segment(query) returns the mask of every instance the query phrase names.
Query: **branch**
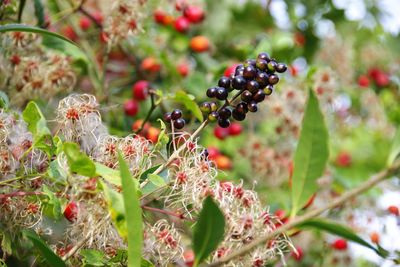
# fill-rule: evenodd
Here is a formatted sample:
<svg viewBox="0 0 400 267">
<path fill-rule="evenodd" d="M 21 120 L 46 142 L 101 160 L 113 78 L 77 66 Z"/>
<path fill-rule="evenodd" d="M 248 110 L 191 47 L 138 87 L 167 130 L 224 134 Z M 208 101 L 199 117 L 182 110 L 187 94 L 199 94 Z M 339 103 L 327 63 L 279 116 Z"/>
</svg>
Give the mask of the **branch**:
<svg viewBox="0 0 400 267">
<path fill-rule="evenodd" d="M 154 95 L 155 97 L 155 91 L 151 90 L 148 92 L 150 93 L 151 101 L 151 106 L 147 114 L 140 127 L 135 133 L 138 134 L 142 131 L 145 126 L 145 124 L 149 121 L 150 117 L 154 111 L 157 107 L 159 105 L 155 104 Z"/>
<path fill-rule="evenodd" d="M 283 233 L 291 229 L 304 222 L 321 214 L 326 211 L 341 205 L 351 199 L 368 190 L 384 180 L 388 177 L 394 174 L 400 170 L 400 161 L 397 161 L 390 167 L 378 173 L 357 187 L 351 190 L 329 203 L 325 206 L 312 210 L 305 214 L 294 219 L 286 224 L 283 225 L 267 235 L 254 240 L 254 241 L 244 246 L 240 249 L 230 254 L 211 264 L 207 265 L 209 267 L 219 266 L 223 264 L 228 262 L 233 259 L 249 252 L 255 248 L 259 245 L 265 243 L 269 240 L 275 236 Z"/>
</svg>

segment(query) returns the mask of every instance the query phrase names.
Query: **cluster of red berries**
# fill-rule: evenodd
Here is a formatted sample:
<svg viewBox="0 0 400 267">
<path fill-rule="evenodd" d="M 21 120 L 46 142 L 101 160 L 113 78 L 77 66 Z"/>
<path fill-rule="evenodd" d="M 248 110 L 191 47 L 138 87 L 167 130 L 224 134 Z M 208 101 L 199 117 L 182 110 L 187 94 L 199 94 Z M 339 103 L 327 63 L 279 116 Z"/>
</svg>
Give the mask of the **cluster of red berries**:
<svg viewBox="0 0 400 267">
<path fill-rule="evenodd" d="M 241 131 L 242 133 L 242 128 L 241 124 L 234 122 L 227 128 L 223 128 L 219 126 L 215 127 L 214 130 L 214 136 L 219 139 L 222 140 L 230 136 L 235 136 L 240 135 Z"/>
<path fill-rule="evenodd" d="M 388 86 L 390 83 L 390 79 L 389 74 L 385 72 L 378 68 L 372 68 L 370 69 L 369 69 L 367 74 L 360 75 L 358 79 L 358 83 L 360 87 L 369 87 L 370 85 L 371 79 L 376 85 L 376 86 L 380 88 Z"/>
<path fill-rule="evenodd" d="M 133 98 L 126 101 L 124 105 L 124 110 L 126 115 L 130 116 L 134 116 L 138 113 L 139 109 L 139 102 L 146 100 L 149 94 L 149 90 L 151 86 L 149 82 L 145 80 L 139 80 L 134 84 L 132 88 L 132 92 Z"/>
<path fill-rule="evenodd" d="M 187 32 L 190 28 L 190 24 L 197 24 L 203 21 L 204 17 L 205 17 L 203 9 L 197 6 L 190 6 L 185 3 L 181 3 L 176 5 L 176 9 L 181 12 L 180 16 L 176 18 L 164 12 L 165 11 L 158 10 L 154 12 L 154 20 L 159 24 L 164 25 L 168 25 L 173 24 L 176 31 L 183 33 Z"/>
<path fill-rule="evenodd" d="M 235 71 L 230 77 L 224 76 L 219 79 L 217 87 L 212 87 L 207 90 L 206 95 L 210 98 L 215 98 L 221 101 L 226 101 L 219 109 L 217 102 L 205 102 L 199 107 L 211 122 L 218 121 L 218 125 L 223 128 L 230 127 L 230 116 L 239 121 L 243 121 L 246 117 L 246 112 L 256 112 L 258 109 L 257 104 L 263 101 L 269 95 L 273 92 L 274 87 L 279 81 L 279 76 L 275 73 L 282 73 L 287 70 L 287 66 L 282 63 L 278 63 L 266 53 L 260 53 L 256 59 L 249 59 L 243 64 L 237 65 Z M 235 105 L 232 103 L 234 99 L 228 102 L 228 94 L 234 90 L 240 91 L 235 97 L 240 95 L 241 101 Z"/>
<path fill-rule="evenodd" d="M 168 123 L 172 123 L 175 129 L 182 129 L 185 125 L 185 121 L 182 117 L 182 111 L 178 109 L 176 109 L 171 112 L 169 112 L 164 115 L 164 120 Z"/>
</svg>

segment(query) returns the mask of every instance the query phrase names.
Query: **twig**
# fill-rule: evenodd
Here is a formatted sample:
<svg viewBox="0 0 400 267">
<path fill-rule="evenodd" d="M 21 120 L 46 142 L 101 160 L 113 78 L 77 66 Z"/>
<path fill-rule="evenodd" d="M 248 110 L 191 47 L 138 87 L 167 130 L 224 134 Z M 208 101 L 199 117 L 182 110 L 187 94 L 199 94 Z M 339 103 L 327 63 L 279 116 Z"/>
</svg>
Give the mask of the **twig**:
<svg viewBox="0 0 400 267">
<path fill-rule="evenodd" d="M 102 29 L 102 24 L 94 17 L 84 8 L 82 4 L 80 6 L 79 4 L 78 11 L 80 12 L 91 20 L 98 28 Z"/>
<path fill-rule="evenodd" d="M 141 205 L 142 209 L 146 210 L 160 213 L 168 215 L 179 218 L 179 219 L 186 220 L 194 222 L 196 220 L 185 217 L 183 214 L 181 214 L 170 211 L 160 209 L 152 207 L 146 206 L 142 206 Z"/>
<path fill-rule="evenodd" d="M 42 192 L 27 192 L 17 191 L 19 192 L 15 192 L 6 194 L 0 194 L 0 199 L 15 197 L 20 197 L 34 195 L 41 195 L 44 193 Z"/>
<path fill-rule="evenodd" d="M 157 107 L 159 105 L 155 104 L 154 96 L 155 98 L 155 92 L 152 90 L 149 91 L 149 92 L 151 100 L 151 106 L 147 114 L 140 127 L 135 133 L 138 134 L 144 129 L 146 123 L 149 121 L 150 117 L 154 111 Z"/>
<path fill-rule="evenodd" d="M 398 161 L 390 167 L 378 173 L 357 187 L 349 191 L 336 199 L 325 206 L 312 210 L 305 214 L 294 219 L 286 224 L 283 225 L 267 235 L 254 240 L 254 241 L 244 246 L 240 249 L 206 266 L 210 267 L 219 266 L 230 261 L 235 258 L 242 255 L 247 253 L 252 250 L 259 245 L 265 243 L 269 240 L 275 236 L 283 233 L 295 227 L 304 222 L 321 214 L 326 211 L 341 205 L 347 201 L 368 190 L 385 179 L 389 176 L 395 173 L 400 170 L 400 161 Z"/>
</svg>

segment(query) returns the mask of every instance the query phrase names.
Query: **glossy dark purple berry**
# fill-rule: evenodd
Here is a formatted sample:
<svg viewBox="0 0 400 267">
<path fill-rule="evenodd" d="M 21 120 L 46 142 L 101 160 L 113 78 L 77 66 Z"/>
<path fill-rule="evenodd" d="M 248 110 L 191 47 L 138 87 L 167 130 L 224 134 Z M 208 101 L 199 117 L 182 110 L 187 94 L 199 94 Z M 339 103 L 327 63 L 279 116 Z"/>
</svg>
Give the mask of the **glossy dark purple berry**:
<svg viewBox="0 0 400 267">
<path fill-rule="evenodd" d="M 253 96 L 253 100 L 258 103 L 263 101 L 265 99 L 266 95 L 263 90 L 259 89 L 261 90 L 258 90 Z"/>
<path fill-rule="evenodd" d="M 232 116 L 235 120 L 239 121 L 243 121 L 245 119 L 246 115 L 245 113 L 240 112 L 236 109 L 235 108 L 232 112 Z"/>
<path fill-rule="evenodd" d="M 248 59 L 247 61 L 246 59 L 244 66 L 246 67 L 247 66 L 251 66 L 255 67 L 256 65 L 256 60 L 252 59 Z"/>
<path fill-rule="evenodd" d="M 246 89 L 252 93 L 258 92 L 257 91 L 260 87 L 258 82 L 254 80 L 250 80 L 252 81 L 248 81 L 246 84 Z"/>
<path fill-rule="evenodd" d="M 256 64 L 256 66 L 258 69 L 263 71 L 267 69 L 268 62 L 265 60 L 261 59 L 257 59 Z"/>
<path fill-rule="evenodd" d="M 245 67 L 243 71 L 243 77 L 246 79 L 251 80 L 249 79 L 254 79 L 257 73 L 256 68 L 254 66 L 250 65 L 246 67 Z"/>
<path fill-rule="evenodd" d="M 282 63 L 278 63 L 276 67 L 276 71 L 279 73 L 282 73 L 286 71 L 287 70 L 287 66 L 286 65 Z"/>
<path fill-rule="evenodd" d="M 211 104 L 209 102 L 205 102 L 200 105 L 200 109 L 202 112 L 207 114 L 211 112 Z"/>
<path fill-rule="evenodd" d="M 250 101 L 252 102 L 248 103 L 248 108 L 250 112 L 256 112 L 258 110 L 257 103 L 254 101 Z"/>
<path fill-rule="evenodd" d="M 237 66 L 235 70 L 235 76 L 242 76 L 243 74 L 244 66 L 241 64 Z"/>
<path fill-rule="evenodd" d="M 251 98 L 253 97 L 251 92 L 246 90 L 243 93 L 242 91 L 241 98 L 244 102 L 249 102 L 253 99 Z"/>
<path fill-rule="evenodd" d="M 268 80 L 271 85 L 274 85 L 278 83 L 279 81 L 279 77 L 277 75 L 273 74 L 271 75 L 270 75 Z"/>
<path fill-rule="evenodd" d="M 256 76 L 255 80 L 259 83 L 260 87 L 264 87 L 269 83 L 268 81 L 269 75 L 267 73 L 263 72 L 258 72 Z"/>
<path fill-rule="evenodd" d="M 170 123 L 171 121 L 171 112 L 168 112 L 164 114 L 164 118 L 163 116 L 165 122 Z"/>
<path fill-rule="evenodd" d="M 273 85 L 267 85 L 263 90 L 264 92 L 267 96 L 272 94 L 273 90 Z"/>
<path fill-rule="evenodd" d="M 219 120 L 218 118 L 218 125 L 223 128 L 228 128 L 230 125 L 230 120 L 228 119 L 224 119 L 220 118 Z"/>
<path fill-rule="evenodd" d="M 247 80 L 246 82 L 246 79 L 242 76 L 235 76 L 232 81 L 232 86 L 234 89 L 241 90 L 245 88 Z"/>
<path fill-rule="evenodd" d="M 183 118 L 179 118 L 177 119 L 173 122 L 174 128 L 178 129 L 182 129 L 185 125 L 185 120 Z"/>
<path fill-rule="evenodd" d="M 219 117 L 219 116 L 218 112 L 215 111 L 211 112 L 208 116 L 208 120 L 212 122 L 217 121 Z"/>
<path fill-rule="evenodd" d="M 276 70 L 277 64 L 276 62 L 271 60 L 271 61 L 268 62 L 267 67 L 267 68 L 270 73 L 274 73 Z"/>
<path fill-rule="evenodd" d="M 231 82 L 230 78 L 224 76 L 220 78 L 218 82 L 218 86 L 223 87 L 227 89 L 230 88 Z"/>
<path fill-rule="evenodd" d="M 222 87 L 218 87 L 217 90 L 216 94 L 216 98 L 220 100 L 226 100 L 228 96 L 228 91 L 227 89 Z"/>
<path fill-rule="evenodd" d="M 246 114 L 248 111 L 247 103 L 245 102 L 241 102 L 237 104 L 235 108 L 236 111 L 240 113 Z"/>
<path fill-rule="evenodd" d="M 270 61 L 270 57 L 267 53 L 263 52 L 259 54 L 258 53 L 257 59 L 267 60 L 265 61 L 269 62 Z"/>
<path fill-rule="evenodd" d="M 223 119 L 227 119 L 230 118 L 231 114 L 231 110 L 225 107 L 225 108 L 220 109 L 218 113 L 219 114 L 219 118 Z"/>
<path fill-rule="evenodd" d="M 176 110 L 173 110 L 171 114 L 171 118 L 172 120 L 176 120 L 182 117 L 182 111 L 178 109 L 174 109 Z"/>
<path fill-rule="evenodd" d="M 210 89 L 209 87 L 206 93 L 207 97 L 211 98 L 215 97 L 217 92 L 217 88 L 215 87 L 211 87 Z"/>
</svg>

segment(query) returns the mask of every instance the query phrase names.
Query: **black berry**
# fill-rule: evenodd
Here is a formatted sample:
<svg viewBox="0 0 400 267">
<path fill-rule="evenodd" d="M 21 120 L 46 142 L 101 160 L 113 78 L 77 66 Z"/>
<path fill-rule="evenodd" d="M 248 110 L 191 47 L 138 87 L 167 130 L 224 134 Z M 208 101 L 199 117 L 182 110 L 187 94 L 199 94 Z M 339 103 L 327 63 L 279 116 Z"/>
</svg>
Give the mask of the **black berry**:
<svg viewBox="0 0 400 267">
<path fill-rule="evenodd" d="M 263 90 L 258 90 L 253 96 L 253 100 L 258 103 L 263 101 L 265 99 L 266 95 Z"/>
<path fill-rule="evenodd" d="M 269 62 L 270 61 L 270 57 L 267 53 L 263 52 L 259 54 L 258 53 L 257 59 L 267 60 L 265 61 Z"/>
<path fill-rule="evenodd" d="M 264 89 L 264 93 L 267 95 L 271 95 L 273 91 L 273 86 L 271 85 L 267 85 Z"/>
<path fill-rule="evenodd" d="M 287 66 L 286 65 L 282 63 L 278 63 L 276 67 L 276 71 L 279 73 L 282 73 L 286 71 L 287 70 Z"/>
<path fill-rule="evenodd" d="M 216 121 L 217 120 L 219 116 L 218 112 L 214 111 L 210 113 L 208 117 L 208 120 L 212 122 Z"/>
<path fill-rule="evenodd" d="M 219 109 L 221 110 L 217 113 L 219 114 L 219 118 L 224 119 L 228 119 L 231 115 L 231 110 L 225 107 L 226 108 Z"/>
<path fill-rule="evenodd" d="M 246 67 L 245 67 L 243 71 L 243 77 L 247 79 L 251 79 L 255 78 L 257 72 L 256 71 L 255 67 L 251 65 L 250 65 Z"/>
<path fill-rule="evenodd" d="M 258 92 L 257 91 L 259 88 L 260 87 L 257 81 L 253 80 L 249 81 L 246 84 L 246 89 L 252 93 Z"/>
<path fill-rule="evenodd" d="M 245 67 L 241 64 L 237 66 L 235 70 L 235 76 L 242 76 L 243 74 L 244 68 Z"/>
<path fill-rule="evenodd" d="M 259 83 L 260 87 L 264 87 L 269 83 L 268 81 L 269 75 L 267 73 L 263 72 L 258 72 L 256 76 L 255 80 Z"/>
<path fill-rule="evenodd" d="M 267 68 L 268 62 L 265 60 L 261 59 L 257 59 L 256 63 L 256 67 L 260 70 L 266 70 Z"/>
<path fill-rule="evenodd" d="M 235 109 L 237 111 L 243 114 L 246 114 L 248 111 L 247 103 L 245 102 L 241 102 L 239 103 L 238 103 Z"/>
<path fill-rule="evenodd" d="M 271 60 L 272 61 L 268 62 L 267 67 L 268 71 L 272 73 L 276 71 L 277 64 L 276 62 Z"/>
<path fill-rule="evenodd" d="M 174 128 L 178 129 L 182 129 L 185 125 L 185 120 L 181 118 L 176 119 L 173 123 L 174 127 Z"/>
<path fill-rule="evenodd" d="M 172 120 L 176 120 L 182 117 L 182 111 L 178 109 L 174 109 L 176 110 L 173 110 L 171 114 L 171 118 Z"/>
<path fill-rule="evenodd" d="M 240 90 L 244 89 L 246 85 L 246 81 L 244 77 L 242 76 L 235 76 L 232 81 L 232 87 L 236 89 Z"/>
<path fill-rule="evenodd" d="M 253 101 L 248 104 L 248 108 L 250 112 L 256 112 L 258 110 L 257 103 L 254 101 Z"/>
<path fill-rule="evenodd" d="M 207 114 L 211 112 L 211 104 L 209 102 L 205 102 L 200 105 L 200 109 L 202 112 Z"/>
<path fill-rule="evenodd" d="M 230 78 L 224 76 L 220 78 L 218 82 L 218 86 L 223 87 L 227 89 L 230 88 L 231 81 Z"/>
<path fill-rule="evenodd" d="M 235 120 L 239 121 L 243 121 L 245 119 L 246 115 L 247 114 L 243 113 L 240 112 L 236 109 L 235 108 L 232 112 L 232 116 Z"/>
<path fill-rule="evenodd" d="M 216 94 L 216 98 L 220 100 L 226 100 L 228 96 L 228 91 L 227 89 L 222 87 L 218 87 L 217 90 Z"/>
<path fill-rule="evenodd" d="M 256 60 L 252 59 L 248 59 L 247 61 L 246 59 L 244 66 L 246 67 L 247 66 L 251 66 L 255 67 L 256 65 Z"/>
<path fill-rule="evenodd" d="M 271 85 L 274 85 L 278 83 L 279 81 L 279 77 L 277 75 L 273 74 L 271 75 L 270 75 L 268 80 Z"/>
<path fill-rule="evenodd" d="M 217 88 L 216 87 L 212 87 L 208 89 L 206 93 L 206 95 L 210 98 L 211 98 L 215 97 L 217 92 Z"/>
<path fill-rule="evenodd" d="M 218 125 L 223 128 L 228 128 L 230 126 L 230 122 L 229 119 L 224 119 L 220 118 L 219 120 L 218 118 Z"/>
<path fill-rule="evenodd" d="M 171 121 L 171 113 L 169 112 L 167 113 L 165 113 L 164 116 L 164 121 L 168 123 L 172 122 Z"/>
<path fill-rule="evenodd" d="M 244 91 L 241 95 L 241 99 L 246 102 L 250 102 L 252 100 L 252 96 L 253 97 L 251 92 L 246 90 L 247 91 Z"/>
</svg>

